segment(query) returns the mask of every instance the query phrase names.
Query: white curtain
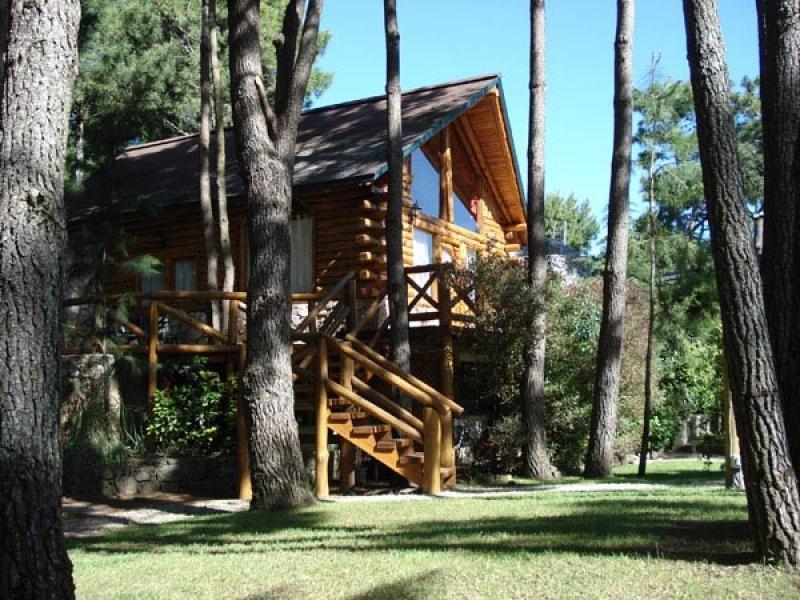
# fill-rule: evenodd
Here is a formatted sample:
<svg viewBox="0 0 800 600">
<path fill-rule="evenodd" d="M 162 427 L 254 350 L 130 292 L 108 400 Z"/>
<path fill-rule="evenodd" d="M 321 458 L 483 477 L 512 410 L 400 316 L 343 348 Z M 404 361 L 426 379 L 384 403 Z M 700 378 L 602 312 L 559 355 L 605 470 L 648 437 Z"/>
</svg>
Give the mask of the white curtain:
<svg viewBox="0 0 800 600">
<path fill-rule="evenodd" d="M 313 284 L 313 219 L 309 217 L 293 219 L 290 224 L 291 228 L 291 256 L 290 283 L 292 292 L 312 292 Z"/>
</svg>

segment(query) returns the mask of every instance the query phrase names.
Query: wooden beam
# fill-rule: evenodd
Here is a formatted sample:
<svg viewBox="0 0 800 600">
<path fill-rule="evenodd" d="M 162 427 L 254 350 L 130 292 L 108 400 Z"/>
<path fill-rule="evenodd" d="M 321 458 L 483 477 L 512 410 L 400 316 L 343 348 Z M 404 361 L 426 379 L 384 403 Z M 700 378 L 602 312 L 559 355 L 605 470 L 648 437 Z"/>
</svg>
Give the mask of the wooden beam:
<svg viewBox="0 0 800 600">
<path fill-rule="evenodd" d="M 158 314 L 159 316 L 158 303 L 154 301 L 150 304 L 149 317 L 148 361 L 147 395 L 146 395 L 148 418 L 152 413 L 152 408 L 157 385 L 158 339 L 159 335 Z"/>
<path fill-rule="evenodd" d="M 492 195 L 504 218 L 511 222 L 514 220 L 510 215 L 502 199 L 503 197 L 499 190 L 499 187 L 492 171 L 489 167 L 487 162 L 480 149 L 481 147 L 476 135 L 466 114 L 456 122 L 461 128 L 468 142 L 465 146 L 473 153 L 481 166 L 481 173 L 485 174 Z"/>
<path fill-rule="evenodd" d="M 453 222 L 454 218 L 454 203 L 453 184 L 452 161 L 452 152 L 450 140 L 450 128 L 446 127 L 440 134 L 439 162 L 440 166 L 439 180 L 440 184 L 439 214 L 440 218 L 448 222 Z"/>
<path fill-rule="evenodd" d="M 328 420 L 330 411 L 328 405 L 328 396 L 326 382 L 328 375 L 328 360 L 327 343 L 325 338 L 320 338 L 317 347 L 317 380 L 315 386 L 315 493 L 318 498 L 326 498 L 329 494 L 328 467 L 329 458 L 328 451 Z"/>
</svg>

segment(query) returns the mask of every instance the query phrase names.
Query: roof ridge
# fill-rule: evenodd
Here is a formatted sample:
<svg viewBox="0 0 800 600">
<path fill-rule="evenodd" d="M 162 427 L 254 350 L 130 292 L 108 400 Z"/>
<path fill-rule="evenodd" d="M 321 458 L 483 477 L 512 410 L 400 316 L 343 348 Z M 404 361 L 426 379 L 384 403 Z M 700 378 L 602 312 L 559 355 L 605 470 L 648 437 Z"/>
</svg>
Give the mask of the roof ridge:
<svg viewBox="0 0 800 600">
<path fill-rule="evenodd" d="M 402 95 L 417 93 L 434 89 L 438 89 L 460 85 L 482 80 L 487 80 L 500 78 L 500 73 L 487 73 L 480 75 L 436 84 L 432 84 L 402 91 Z M 386 97 L 385 93 L 362 98 L 316 107 L 303 111 L 303 115 L 311 113 L 315 113 L 351 105 L 362 104 L 384 100 Z"/>
</svg>

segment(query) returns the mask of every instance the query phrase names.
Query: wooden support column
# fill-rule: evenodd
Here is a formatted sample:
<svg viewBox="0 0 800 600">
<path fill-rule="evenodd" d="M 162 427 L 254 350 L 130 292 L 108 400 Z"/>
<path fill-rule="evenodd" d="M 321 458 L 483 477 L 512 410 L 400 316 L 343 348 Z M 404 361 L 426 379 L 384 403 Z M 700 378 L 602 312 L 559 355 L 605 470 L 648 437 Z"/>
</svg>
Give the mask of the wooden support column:
<svg viewBox="0 0 800 600">
<path fill-rule="evenodd" d="M 245 370 L 246 358 L 246 344 L 239 343 L 237 402 L 236 424 L 237 434 L 237 467 L 239 486 L 239 500 L 252 500 L 252 488 L 249 455 L 249 442 L 247 425 L 246 421 L 243 378 Z"/>
<path fill-rule="evenodd" d="M 424 432 L 424 455 L 423 478 L 423 492 L 430 495 L 435 495 L 441 493 L 441 427 L 438 413 L 433 408 L 425 407 L 423 410 Z"/>
<path fill-rule="evenodd" d="M 454 399 L 454 343 L 452 331 L 452 301 L 449 277 L 451 272 L 449 268 L 441 268 L 438 280 L 438 289 L 439 295 L 438 300 L 440 308 L 440 334 L 442 349 L 442 359 L 441 376 L 442 393 L 449 398 Z"/>
<path fill-rule="evenodd" d="M 317 344 L 317 367 L 316 371 L 317 379 L 315 387 L 315 487 L 315 493 L 318 498 L 326 498 L 329 494 L 328 465 L 329 461 L 328 444 L 328 420 L 329 416 L 328 397 L 326 383 L 328 376 L 328 364 L 327 343 L 325 338 L 320 338 Z"/>
<path fill-rule="evenodd" d="M 450 128 L 446 127 L 440 134 L 440 148 L 439 152 L 440 174 L 440 205 L 439 210 L 441 219 L 448 222 L 453 222 L 454 216 L 454 201 L 452 171 L 452 155 L 450 139 Z"/>
<path fill-rule="evenodd" d="M 158 356 L 157 352 L 158 348 L 159 329 L 158 318 L 159 314 L 158 303 L 152 300 L 149 309 L 149 328 L 148 351 L 148 368 L 147 391 L 146 399 L 147 405 L 147 417 L 151 417 L 154 398 L 157 387 L 157 370 Z"/>
<path fill-rule="evenodd" d="M 252 489 L 249 459 L 249 446 L 244 401 L 243 380 L 246 358 L 246 346 L 239 343 L 239 318 L 240 310 L 238 301 L 228 301 L 227 333 L 229 346 L 238 346 L 238 351 L 235 359 L 228 361 L 228 383 L 232 384 L 236 374 L 236 418 L 238 497 L 242 500 L 252 500 Z"/>
<path fill-rule="evenodd" d="M 353 279 L 348 283 L 347 294 L 347 299 L 349 306 L 348 327 L 349 331 L 353 331 L 356 327 L 358 323 L 358 295 L 357 280 Z"/>
<path fill-rule="evenodd" d="M 340 462 L 339 460 L 340 468 L 339 478 L 340 492 L 345 493 L 351 491 L 355 486 L 355 458 L 356 450 L 355 446 L 343 437 L 339 437 Z"/>
</svg>

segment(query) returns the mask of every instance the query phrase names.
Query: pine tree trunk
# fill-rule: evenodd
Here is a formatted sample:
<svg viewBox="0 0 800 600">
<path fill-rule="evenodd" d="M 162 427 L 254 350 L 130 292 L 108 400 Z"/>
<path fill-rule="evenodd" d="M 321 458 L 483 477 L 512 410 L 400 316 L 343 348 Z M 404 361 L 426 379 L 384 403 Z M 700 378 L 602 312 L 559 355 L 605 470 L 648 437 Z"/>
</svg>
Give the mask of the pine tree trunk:
<svg viewBox="0 0 800 600">
<path fill-rule="evenodd" d="M 762 122 L 764 146 L 764 218 L 763 249 L 761 265 L 765 306 L 791 453 L 796 472 L 800 469 L 800 404 L 796 392 L 800 385 L 800 316 L 796 308 L 800 303 L 800 287 L 796 284 L 800 271 L 800 242 L 797 238 L 800 196 L 800 158 L 797 153 L 800 136 L 800 6 L 796 0 L 758 0 L 760 24 Z"/>
<path fill-rule="evenodd" d="M 72 91 L 77 68 L 77 38 L 80 15 L 79 0 L 47 0 L 34 3 L 6 2 L 0 7 L 0 211 L 0 415 L 0 598 L 73 598 L 72 565 L 65 550 L 60 512 L 61 486 L 61 457 L 58 438 L 59 368 L 62 339 L 61 312 L 66 225 L 63 195 L 66 144 Z"/>
<path fill-rule="evenodd" d="M 649 173 L 649 227 L 650 231 L 649 250 L 649 267 L 648 312 L 648 326 L 645 365 L 645 381 L 643 426 L 638 473 L 639 477 L 644 477 L 646 472 L 650 441 L 650 435 L 653 399 L 653 384 L 656 300 L 656 249 L 656 222 L 654 184 L 653 162 L 655 157 L 651 154 Z"/>
<path fill-rule="evenodd" d="M 397 23 L 396 0 L 384 0 L 386 49 L 387 55 L 387 124 L 388 140 L 387 149 L 389 189 L 386 223 L 388 294 L 391 319 L 391 340 L 393 361 L 406 372 L 410 371 L 411 355 L 409 337 L 408 306 L 408 291 L 405 279 L 405 267 L 403 257 L 403 167 L 402 142 L 402 103 L 400 80 L 400 36 Z"/>
<path fill-rule="evenodd" d="M 527 222 L 529 256 L 528 265 L 528 281 L 536 292 L 539 302 L 534 320 L 530 344 L 525 353 L 525 372 L 522 390 L 522 410 L 526 448 L 525 455 L 528 474 L 537 479 L 551 479 L 554 474 L 548 455 L 545 422 L 545 395 L 544 391 L 546 340 L 546 296 L 547 276 L 544 212 L 545 186 L 545 108 L 546 86 L 545 61 L 545 0 L 531 0 L 529 141 L 528 152 L 528 191 Z"/>
<path fill-rule="evenodd" d="M 225 124 L 225 113 L 224 94 L 219 57 L 217 10 L 217 0 L 210 0 L 210 19 L 211 23 L 210 42 L 212 80 L 215 116 L 215 134 L 217 213 L 217 218 L 219 230 L 219 245 L 223 266 L 223 277 L 222 290 L 226 292 L 234 291 L 235 277 L 235 269 L 231 246 L 229 218 L 227 203 L 226 173 Z M 223 303 L 224 307 L 222 311 L 223 330 L 227 332 L 229 314 L 227 303 Z"/>
<path fill-rule="evenodd" d="M 598 345 L 590 434 L 584 474 L 588 477 L 601 477 L 610 475 L 613 465 L 613 444 L 616 426 L 625 311 L 628 238 L 629 193 L 631 168 L 633 91 L 632 74 L 634 17 L 634 0 L 617 0 L 617 25 L 615 45 L 614 146 L 612 159 L 607 242 L 603 295 L 603 310 Z"/>
<path fill-rule="evenodd" d="M 230 0 L 229 5 L 231 93 L 239 162 L 247 195 L 250 262 L 248 288 L 247 325 L 247 359 L 243 383 L 247 414 L 253 495 L 251 507 L 255 509 L 292 507 L 307 503 L 311 498 L 306 480 L 295 416 L 290 349 L 290 219 L 295 146 L 301 108 L 314 59 L 322 1 L 310 0 L 302 29 L 302 39 L 297 42 L 305 1 L 297 0 L 287 3 L 281 40 L 277 48 L 278 62 L 274 113 L 264 90 L 262 75 L 258 0 Z"/>
<path fill-rule="evenodd" d="M 793 567 L 800 566 L 800 497 L 787 443 L 779 392 L 769 340 L 758 264 L 751 238 L 729 94 L 729 80 L 715 0 L 684 0 L 685 22 L 705 195 L 707 200 L 713 255 L 722 316 L 724 343 L 736 423 L 740 438 L 742 462 L 745 477 L 751 528 L 757 552 L 762 559 L 777 560 Z"/>
<path fill-rule="evenodd" d="M 200 171 L 200 201 L 207 266 L 207 290 L 218 291 L 218 264 L 217 229 L 211 195 L 210 160 L 210 140 L 212 112 L 211 107 L 211 27 L 210 0 L 202 0 L 201 9 L 201 35 L 200 54 L 201 88 L 201 107 L 199 141 Z M 222 322 L 221 302 L 211 301 L 212 325 L 215 329 L 220 330 Z"/>
</svg>

